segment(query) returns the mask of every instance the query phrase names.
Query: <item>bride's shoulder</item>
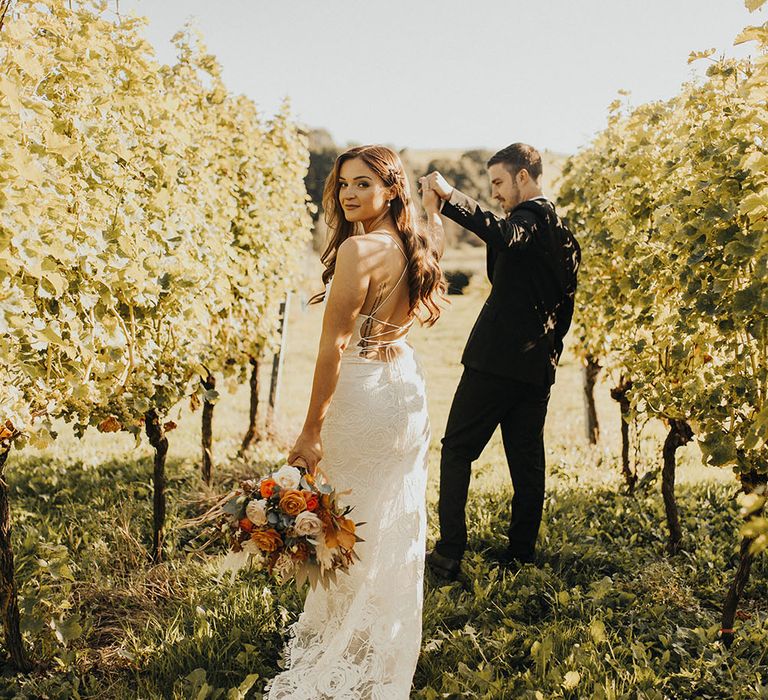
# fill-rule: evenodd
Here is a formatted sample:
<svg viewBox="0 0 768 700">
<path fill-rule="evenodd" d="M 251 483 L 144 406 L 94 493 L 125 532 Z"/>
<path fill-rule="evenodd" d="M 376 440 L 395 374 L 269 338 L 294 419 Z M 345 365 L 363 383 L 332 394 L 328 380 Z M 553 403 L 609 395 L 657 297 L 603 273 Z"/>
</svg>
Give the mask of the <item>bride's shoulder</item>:
<svg viewBox="0 0 768 700">
<path fill-rule="evenodd" d="M 373 256 L 375 257 L 375 249 L 371 247 L 372 245 L 371 241 L 365 240 L 363 236 L 351 236 L 341 243 L 337 251 L 336 264 L 337 270 L 341 267 L 350 270 L 355 270 L 362 272 L 370 268 Z"/>
<path fill-rule="evenodd" d="M 377 230 L 368 233 L 360 237 L 367 239 L 370 243 L 369 251 L 378 251 L 389 257 L 390 253 L 395 253 L 395 249 L 399 249 L 402 253 L 404 243 L 398 234 L 394 234 L 390 232 L 382 230 Z M 400 244 L 395 240 L 400 239 Z"/>
<path fill-rule="evenodd" d="M 368 255 L 375 251 L 383 251 L 392 243 L 391 238 L 388 234 L 381 232 L 370 232 L 364 235 L 359 235 L 351 236 L 342 242 L 338 249 L 338 255 L 344 254 L 349 256 L 362 255 Z"/>
<path fill-rule="evenodd" d="M 341 257 L 352 258 L 360 256 L 366 249 L 366 242 L 364 241 L 362 236 L 350 236 L 339 245 L 337 252 L 337 259 Z"/>
<path fill-rule="evenodd" d="M 386 230 L 383 229 L 379 230 L 373 230 L 360 237 L 374 242 L 377 244 L 389 244 L 393 242 L 393 238 L 397 234 Z"/>
</svg>

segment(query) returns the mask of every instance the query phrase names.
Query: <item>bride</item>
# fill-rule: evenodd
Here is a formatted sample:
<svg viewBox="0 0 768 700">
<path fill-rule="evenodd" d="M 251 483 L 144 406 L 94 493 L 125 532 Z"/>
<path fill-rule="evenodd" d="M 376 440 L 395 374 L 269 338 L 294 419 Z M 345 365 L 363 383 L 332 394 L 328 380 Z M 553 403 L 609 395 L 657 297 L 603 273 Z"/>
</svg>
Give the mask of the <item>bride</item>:
<svg viewBox="0 0 768 700">
<path fill-rule="evenodd" d="M 437 195 L 430 191 L 423 193 L 430 226 L 425 227 L 419 222 L 401 160 L 393 150 L 378 145 L 355 147 L 340 155 L 326 181 L 323 202 L 331 240 L 322 257 L 326 290 L 311 300 L 326 302 L 310 401 L 304 426 L 289 456 L 289 464 L 303 460 L 312 471 L 319 462 L 338 491 L 352 490 L 345 502 L 354 506 L 353 518 L 366 523 L 359 528 L 358 561 L 327 590 L 319 587 L 308 592 L 303 611 L 292 628 L 285 652 L 286 669 L 267 683 L 268 699 L 394 700 L 408 697 L 420 649 L 426 519 L 425 492 L 430 431 L 423 374 L 406 334 L 415 319 L 430 327 L 441 314 L 437 302 L 445 294 L 445 284 L 438 262 L 443 250 Z"/>
</svg>

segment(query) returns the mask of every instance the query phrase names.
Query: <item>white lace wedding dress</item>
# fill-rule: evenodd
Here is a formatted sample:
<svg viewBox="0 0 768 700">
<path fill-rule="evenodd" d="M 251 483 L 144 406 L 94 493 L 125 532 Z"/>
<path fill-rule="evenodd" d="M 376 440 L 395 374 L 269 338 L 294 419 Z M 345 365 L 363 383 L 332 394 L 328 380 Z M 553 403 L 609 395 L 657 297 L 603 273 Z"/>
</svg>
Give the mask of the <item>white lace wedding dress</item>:
<svg viewBox="0 0 768 700">
<path fill-rule="evenodd" d="M 380 321 L 373 317 L 391 295 L 367 315 L 359 315 L 349 344 L 343 355 L 339 380 L 321 432 L 324 454 L 321 465 L 337 490 L 352 489 L 342 502 L 355 506 L 350 518 L 366 523 L 357 529 L 364 541 L 356 546 L 361 560 L 350 567 L 349 574 L 338 574 L 336 585 L 309 591 L 299 620 L 291 627 L 284 660 L 286 669 L 267 683 L 268 700 L 407 700 L 420 649 L 426 521 L 425 502 L 427 459 L 430 432 L 423 373 L 404 332 L 409 328 Z M 392 290 L 404 280 L 405 270 Z"/>
</svg>

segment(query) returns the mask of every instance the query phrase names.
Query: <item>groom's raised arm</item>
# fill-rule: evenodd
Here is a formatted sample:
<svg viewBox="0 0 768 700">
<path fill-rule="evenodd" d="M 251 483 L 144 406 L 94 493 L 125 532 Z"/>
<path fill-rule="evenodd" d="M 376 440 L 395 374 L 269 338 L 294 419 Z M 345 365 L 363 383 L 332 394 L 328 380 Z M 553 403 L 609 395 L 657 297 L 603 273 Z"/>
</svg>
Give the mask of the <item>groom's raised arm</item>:
<svg viewBox="0 0 768 700">
<path fill-rule="evenodd" d="M 479 236 L 486 244 L 498 247 L 508 247 L 525 246 L 530 240 L 536 225 L 535 216 L 530 212 L 523 210 L 514 212 L 507 218 L 501 218 L 490 212 L 484 211 L 476 201 L 454 188 L 449 198 L 443 202 L 443 206 L 440 213 L 450 219 Z"/>
</svg>

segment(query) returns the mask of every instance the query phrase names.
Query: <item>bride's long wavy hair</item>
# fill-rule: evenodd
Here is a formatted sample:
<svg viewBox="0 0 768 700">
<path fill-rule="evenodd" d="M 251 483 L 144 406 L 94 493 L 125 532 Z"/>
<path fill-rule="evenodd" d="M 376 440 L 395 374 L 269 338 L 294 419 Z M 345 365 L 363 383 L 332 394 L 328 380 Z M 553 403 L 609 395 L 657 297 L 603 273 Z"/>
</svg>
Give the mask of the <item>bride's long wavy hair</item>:
<svg viewBox="0 0 768 700">
<path fill-rule="evenodd" d="M 408 260 L 408 279 L 410 303 L 409 314 L 413 314 L 422 325 L 432 326 L 442 313 L 437 301 L 446 298 L 447 286 L 439 264 L 442 249 L 442 245 L 420 220 L 411 196 L 409 183 L 399 154 L 383 145 L 367 145 L 352 148 L 339 155 L 325 182 L 323 196 L 324 218 L 329 230 L 328 244 L 320 259 L 326 267 L 322 275 L 323 284 L 327 284 L 334 275 L 338 248 L 349 237 L 355 235 L 359 229 L 359 223 L 347 221 L 340 203 L 340 170 L 344 162 L 359 157 L 394 193 L 389 209 L 397 229 L 402 235 Z M 324 299 L 325 293 L 321 292 L 310 299 L 310 303 L 318 303 Z"/>
</svg>

